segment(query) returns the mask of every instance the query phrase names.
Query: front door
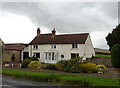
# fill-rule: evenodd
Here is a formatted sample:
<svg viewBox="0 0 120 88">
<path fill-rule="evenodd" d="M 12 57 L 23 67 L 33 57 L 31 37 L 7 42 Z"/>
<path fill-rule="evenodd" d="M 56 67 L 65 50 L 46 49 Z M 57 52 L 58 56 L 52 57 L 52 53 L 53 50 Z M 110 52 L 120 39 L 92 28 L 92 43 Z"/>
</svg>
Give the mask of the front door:
<svg viewBox="0 0 120 88">
<path fill-rule="evenodd" d="M 29 57 L 29 52 L 23 52 L 23 60 Z"/>
</svg>

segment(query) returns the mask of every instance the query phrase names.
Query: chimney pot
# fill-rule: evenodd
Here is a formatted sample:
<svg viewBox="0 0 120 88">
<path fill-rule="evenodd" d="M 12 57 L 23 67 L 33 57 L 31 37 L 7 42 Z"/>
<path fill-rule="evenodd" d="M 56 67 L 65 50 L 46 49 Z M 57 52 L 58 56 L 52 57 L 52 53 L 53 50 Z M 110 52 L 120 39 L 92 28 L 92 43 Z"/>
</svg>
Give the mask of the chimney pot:
<svg viewBox="0 0 120 88">
<path fill-rule="evenodd" d="M 40 35 L 40 28 L 38 28 L 37 31 L 37 36 Z"/>
<path fill-rule="evenodd" d="M 55 27 L 52 31 L 52 35 L 55 35 L 56 33 Z"/>
</svg>

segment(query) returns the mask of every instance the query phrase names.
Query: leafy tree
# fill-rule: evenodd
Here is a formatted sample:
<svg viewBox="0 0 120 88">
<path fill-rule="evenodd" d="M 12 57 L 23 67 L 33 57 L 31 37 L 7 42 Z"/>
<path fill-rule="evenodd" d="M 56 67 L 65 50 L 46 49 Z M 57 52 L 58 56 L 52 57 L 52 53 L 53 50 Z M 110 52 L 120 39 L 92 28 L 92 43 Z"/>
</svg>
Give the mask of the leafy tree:
<svg viewBox="0 0 120 88">
<path fill-rule="evenodd" d="M 112 33 L 109 33 L 106 38 L 107 43 L 109 46 L 109 50 L 112 50 L 110 49 L 114 46 L 112 45 L 120 44 L 120 23 L 118 26 L 117 25 L 115 29 L 113 29 Z"/>
<path fill-rule="evenodd" d="M 120 68 L 120 62 L 119 64 L 120 60 L 120 44 L 116 44 L 118 45 L 114 45 L 111 50 L 111 56 L 112 60 L 111 58 L 112 64 L 112 66 L 116 68 Z"/>
</svg>

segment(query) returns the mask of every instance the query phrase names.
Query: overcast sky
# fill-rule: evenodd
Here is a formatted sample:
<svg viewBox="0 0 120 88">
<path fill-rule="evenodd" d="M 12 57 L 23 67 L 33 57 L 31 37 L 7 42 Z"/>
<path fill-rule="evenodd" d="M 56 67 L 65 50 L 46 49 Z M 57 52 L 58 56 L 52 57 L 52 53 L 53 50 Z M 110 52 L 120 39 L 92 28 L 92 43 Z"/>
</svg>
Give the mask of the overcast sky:
<svg viewBox="0 0 120 88">
<path fill-rule="evenodd" d="M 116 2 L 1 2 L 0 5 L 1 6 L 0 11 L 0 38 L 6 43 L 29 43 L 36 35 L 36 31 L 39 26 L 41 30 L 41 33 L 49 33 L 54 28 L 56 28 L 57 34 L 70 33 L 90 33 L 94 48 L 104 48 L 104 49 L 108 48 L 105 38 L 109 32 L 111 32 L 113 28 L 115 28 L 118 24 L 118 3 Z"/>
</svg>

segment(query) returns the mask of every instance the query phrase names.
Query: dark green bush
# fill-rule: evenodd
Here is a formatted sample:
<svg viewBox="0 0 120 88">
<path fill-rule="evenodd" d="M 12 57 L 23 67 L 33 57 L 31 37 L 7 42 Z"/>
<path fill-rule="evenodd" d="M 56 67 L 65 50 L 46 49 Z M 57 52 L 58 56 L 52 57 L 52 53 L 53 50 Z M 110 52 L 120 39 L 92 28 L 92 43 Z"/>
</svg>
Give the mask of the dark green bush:
<svg viewBox="0 0 120 88">
<path fill-rule="evenodd" d="M 22 61 L 21 67 L 23 68 L 27 68 L 29 63 L 32 61 L 30 59 L 26 59 Z"/>
<path fill-rule="evenodd" d="M 46 64 L 45 68 L 47 69 L 51 69 L 56 70 L 56 66 L 55 65 L 57 64 Z"/>
<path fill-rule="evenodd" d="M 112 66 L 116 68 L 120 68 L 120 44 L 116 44 L 118 45 L 114 45 L 112 48 L 111 52 L 111 56 L 112 60 L 111 58 Z"/>
<path fill-rule="evenodd" d="M 57 61 L 56 66 L 57 70 L 64 71 L 64 69 L 66 66 L 67 61 L 66 60 L 62 60 L 58 62 Z"/>
<path fill-rule="evenodd" d="M 80 66 L 81 62 L 80 59 L 72 59 L 68 60 L 62 60 L 57 63 L 56 66 L 57 69 L 62 71 L 69 72 L 80 72 L 81 71 Z"/>
<path fill-rule="evenodd" d="M 27 59 L 29 59 L 33 61 L 39 61 L 37 57 L 30 57 Z"/>
</svg>

